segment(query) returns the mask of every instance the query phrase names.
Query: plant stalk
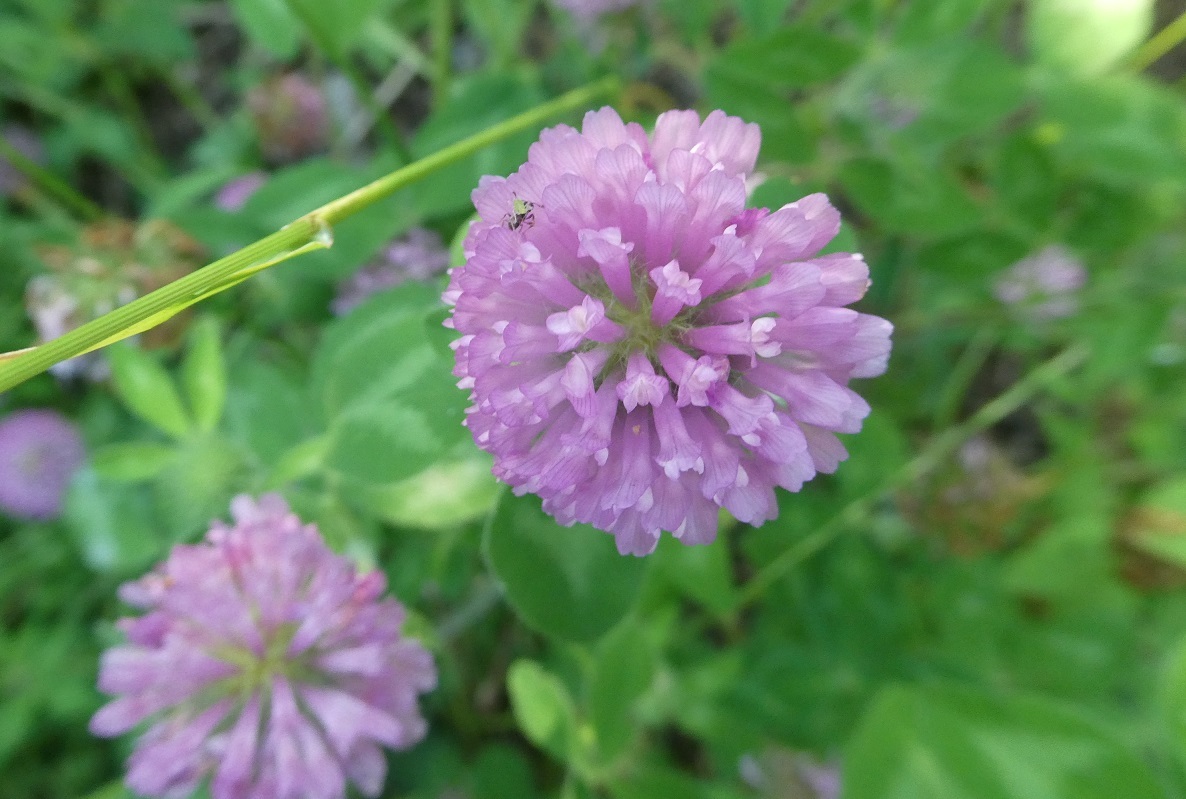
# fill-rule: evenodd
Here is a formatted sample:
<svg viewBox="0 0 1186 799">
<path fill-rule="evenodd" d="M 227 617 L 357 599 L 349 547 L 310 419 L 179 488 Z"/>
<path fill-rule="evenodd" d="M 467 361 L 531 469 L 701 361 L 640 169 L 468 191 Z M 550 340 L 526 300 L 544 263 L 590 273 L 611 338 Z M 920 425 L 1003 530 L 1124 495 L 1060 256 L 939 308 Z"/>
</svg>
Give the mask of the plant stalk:
<svg viewBox="0 0 1186 799">
<path fill-rule="evenodd" d="M 585 107 L 598 98 L 612 95 L 620 89 L 618 78 L 610 77 L 572 91 L 416 161 L 308 213 L 266 237 L 43 345 L 0 356 L 0 393 L 11 388 L 56 364 L 158 324 L 186 307 L 234 285 L 257 272 L 296 255 L 332 244 L 332 226 L 428 175 L 519 132 L 541 125 L 550 118 Z"/>
<path fill-rule="evenodd" d="M 967 421 L 934 437 L 922 451 L 901 468 L 889 476 L 874 490 L 853 500 L 817 529 L 795 542 L 781 554 L 761 568 L 741 590 L 732 612 L 737 613 L 761 597 L 768 588 L 798 565 L 827 546 L 844 532 L 857 526 L 867 518 L 877 502 L 889 492 L 918 480 L 940 466 L 961 444 L 1015 411 L 1052 383 L 1080 366 L 1090 356 L 1086 345 L 1077 344 L 1037 367 L 1009 389 L 977 410 Z"/>
</svg>

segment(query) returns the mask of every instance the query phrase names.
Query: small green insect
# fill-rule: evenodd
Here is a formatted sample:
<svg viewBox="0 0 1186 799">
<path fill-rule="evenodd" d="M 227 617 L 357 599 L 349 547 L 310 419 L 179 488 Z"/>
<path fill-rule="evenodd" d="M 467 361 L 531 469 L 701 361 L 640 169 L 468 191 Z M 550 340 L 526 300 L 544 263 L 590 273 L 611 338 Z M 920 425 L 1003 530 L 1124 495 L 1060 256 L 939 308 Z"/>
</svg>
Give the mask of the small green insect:
<svg viewBox="0 0 1186 799">
<path fill-rule="evenodd" d="M 509 230 L 514 231 L 519 229 L 525 224 L 529 227 L 533 225 L 535 221 L 534 212 L 535 204 L 529 201 L 523 200 L 515 196 L 513 202 L 513 211 L 504 216 L 502 222 Z"/>
</svg>

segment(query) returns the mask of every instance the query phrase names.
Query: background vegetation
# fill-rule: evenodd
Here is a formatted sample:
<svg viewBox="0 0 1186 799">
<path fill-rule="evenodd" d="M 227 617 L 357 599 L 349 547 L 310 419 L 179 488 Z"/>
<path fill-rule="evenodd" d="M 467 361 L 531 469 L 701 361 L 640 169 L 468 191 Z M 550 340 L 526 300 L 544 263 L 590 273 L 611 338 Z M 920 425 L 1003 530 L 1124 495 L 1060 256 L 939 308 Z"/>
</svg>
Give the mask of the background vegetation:
<svg viewBox="0 0 1186 799">
<path fill-rule="evenodd" d="M 340 550 L 382 568 L 441 666 L 441 687 L 427 699 L 429 739 L 393 760 L 386 797 L 495 799 L 571 797 L 740 799 L 850 799 L 1136 799 L 1186 796 L 1186 116 L 1181 39 L 1181 4 L 1092 0 L 660 0 L 595 18 L 518 0 L 0 0 L 0 115 L 5 139 L 49 175 L 31 183 L 7 168 L 0 176 L 0 351 L 27 346 L 56 323 L 60 330 L 250 242 L 367 180 L 581 84 L 614 73 L 625 83 L 615 107 L 647 126 L 667 107 L 721 108 L 762 125 L 764 145 L 753 204 L 775 206 L 823 189 L 846 215 L 840 247 L 864 252 L 875 282 L 862 308 L 897 325 L 888 375 L 857 386 L 875 409 L 838 474 L 780 498 L 781 519 L 756 530 L 735 524 L 708 548 L 664 544 L 647 560 L 617 557 L 610 537 L 587 529 L 560 530 L 531 502 L 502 495 L 459 421 L 466 397 L 452 385 L 438 276 L 415 275 L 338 316 L 331 308 L 357 270 L 387 263 L 386 247 L 417 226 L 454 240 L 478 177 L 515 170 L 535 132 L 498 144 L 340 225 L 335 246 L 269 270 L 161 329 L 0 395 L 0 417 L 25 407 L 54 407 L 78 423 L 89 451 L 55 521 L 0 520 L 0 797 L 116 797 L 127 744 L 89 737 L 98 651 L 117 639 L 115 588 L 203 530 L 236 493 L 278 490 Z M 244 199 L 219 190 L 243 174 L 260 185 Z"/>
</svg>

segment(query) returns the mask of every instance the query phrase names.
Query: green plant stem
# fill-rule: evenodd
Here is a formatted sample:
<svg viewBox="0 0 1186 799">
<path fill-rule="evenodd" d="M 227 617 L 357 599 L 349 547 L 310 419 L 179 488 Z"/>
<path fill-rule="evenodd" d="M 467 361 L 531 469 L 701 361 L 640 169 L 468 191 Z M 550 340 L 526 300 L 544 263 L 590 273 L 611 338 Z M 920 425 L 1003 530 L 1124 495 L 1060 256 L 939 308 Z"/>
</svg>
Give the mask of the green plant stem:
<svg viewBox="0 0 1186 799">
<path fill-rule="evenodd" d="M 350 82 L 359 100 L 371 115 L 379 134 L 390 151 L 406 163 L 412 160 L 411 154 L 395 125 L 388 110 L 378 102 L 370 85 L 358 69 L 344 59 L 337 65 Z"/>
<path fill-rule="evenodd" d="M 447 97 L 451 74 L 452 45 L 454 20 L 452 0 L 433 0 L 430 24 L 433 66 L 431 76 L 433 87 L 434 102 L 438 104 L 443 103 Z"/>
<path fill-rule="evenodd" d="M 986 325 L 977 331 L 969 342 L 951 370 L 949 378 L 943 388 L 938 401 L 933 430 L 942 431 L 952 427 L 968 389 L 998 342 L 998 334 L 993 327 Z"/>
<path fill-rule="evenodd" d="M 1128 60 L 1128 68 L 1135 72 L 1142 71 L 1160 58 L 1180 43 L 1186 38 L 1186 12 L 1183 13 L 1161 30 L 1146 41 Z"/>
<path fill-rule="evenodd" d="M 387 147 L 406 162 L 412 159 L 386 109 L 381 108 L 376 102 L 373 91 L 367 81 L 351 60 L 350 52 L 339 52 L 332 42 L 326 39 L 322 30 L 310 16 L 307 8 L 300 4 L 289 4 L 289 8 L 293 11 L 323 54 L 338 68 L 350 83 L 360 103 L 372 114 L 376 126 Z"/>
<path fill-rule="evenodd" d="M 76 214 L 85 221 L 92 222 L 105 217 L 103 209 L 57 177 L 34 162 L 14 147 L 4 137 L 0 135 L 0 156 L 9 162 L 16 170 L 29 179 L 32 184 L 70 211 Z"/>
<path fill-rule="evenodd" d="M 445 148 L 378 179 L 303 216 L 278 231 L 238 251 L 111 312 L 41 346 L 0 357 L 0 393 L 48 369 L 51 365 L 91 350 L 150 321 L 155 324 L 191 304 L 231 286 L 287 258 L 332 243 L 332 226 L 444 167 L 469 156 L 490 145 L 522 131 L 539 126 L 550 118 L 585 107 L 598 98 L 613 94 L 620 89 L 619 79 L 611 77 L 572 91 Z"/>
<path fill-rule="evenodd" d="M 944 463 L 960 445 L 976 434 L 988 428 L 1019 408 L 1052 383 L 1075 369 L 1089 357 L 1089 350 L 1085 345 L 1075 344 L 1037 367 L 1009 389 L 983 406 L 964 423 L 936 435 L 921 452 L 872 491 L 851 501 L 838 513 L 811 533 L 795 542 L 784 552 L 761 568 L 741 591 L 733 611 L 738 612 L 758 599 L 772 584 L 808 558 L 820 551 L 847 530 L 857 527 L 867 519 L 876 502 L 889 492 L 917 481 Z"/>
<path fill-rule="evenodd" d="M 140 143 L 139 154 L 145 173 L 155 182 L 162 180 L 168 171 L 165 161 L 158 149 L 148 119 L 124 73 L 113 65 L 105 65 L 100 71 L 102 79 L 109 93 L 121 109 L 123 116 L 130 121 L 132 128 Z"/>
<path fill-rule="evenodd" d="M 173 69 L 165 68 L 160 70 L 158 74 L 174 95 L 186 108 L 194 119 L 204 131 L 209 131 L 217 127 L 221 121 L 219 115 L 195 87 L 177 75 Z"/>
</svg>

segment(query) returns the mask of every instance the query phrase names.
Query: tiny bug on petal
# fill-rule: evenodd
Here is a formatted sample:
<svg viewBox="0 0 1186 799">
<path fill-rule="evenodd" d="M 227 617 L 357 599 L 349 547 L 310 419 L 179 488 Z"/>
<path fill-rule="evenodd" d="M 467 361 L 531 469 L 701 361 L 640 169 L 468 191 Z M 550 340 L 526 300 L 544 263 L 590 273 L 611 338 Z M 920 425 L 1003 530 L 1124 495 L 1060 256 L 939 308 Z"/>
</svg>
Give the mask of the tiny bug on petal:
<svg viewBox="0 0 1186 799">
<path fill-rule="evenodd" d="M 525 224 L 529 227 L 533 225 L 535 221 L 534 212 L 536 205 L 529 201 L 523 200 L 515 196 L 513 202 L 513 211 L 503 217 L 502 224 L 510 230 L 515 231 Z"/>
</svg>

